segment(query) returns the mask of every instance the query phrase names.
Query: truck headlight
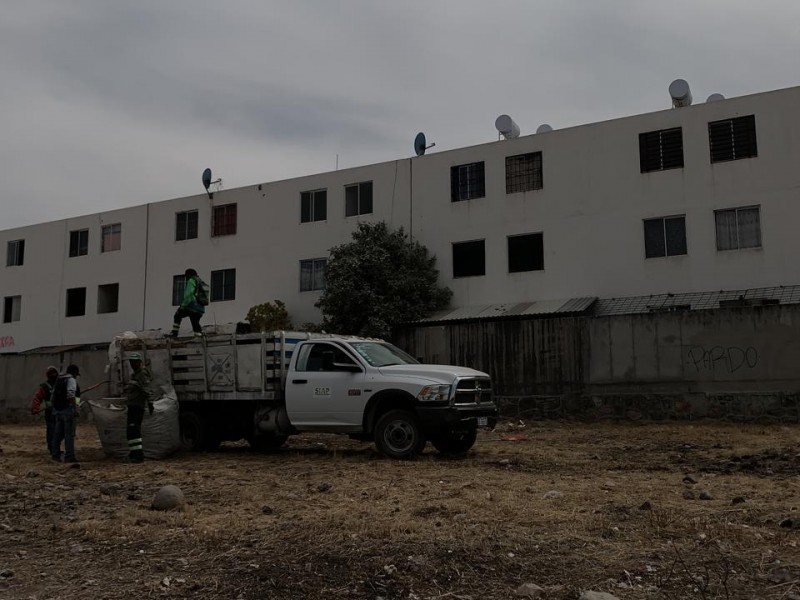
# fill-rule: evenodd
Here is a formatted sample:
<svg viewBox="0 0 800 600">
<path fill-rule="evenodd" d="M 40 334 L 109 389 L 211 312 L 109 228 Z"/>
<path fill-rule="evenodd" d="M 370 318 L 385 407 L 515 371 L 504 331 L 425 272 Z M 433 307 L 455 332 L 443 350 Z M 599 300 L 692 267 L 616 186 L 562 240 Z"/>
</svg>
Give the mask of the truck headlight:
<svg viewBox="0 0 800 600">
<path fill-rule="evenodd" d="M 451 385 L 433 385 L 431 386 L 425 386 L 417 395 L 417 400 L 424 402 L 436 402 L 434 401 L 445 402 L 450 400 Z"/>
</svg>

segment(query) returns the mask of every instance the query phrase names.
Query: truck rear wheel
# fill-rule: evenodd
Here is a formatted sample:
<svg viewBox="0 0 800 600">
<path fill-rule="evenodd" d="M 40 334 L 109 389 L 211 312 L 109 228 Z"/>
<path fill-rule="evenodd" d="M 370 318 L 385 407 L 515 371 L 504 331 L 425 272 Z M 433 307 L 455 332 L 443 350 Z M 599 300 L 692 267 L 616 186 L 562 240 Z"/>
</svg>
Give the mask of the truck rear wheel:
<svg viewBox="0 0 800 600">
<path fill-rule="evenodd" d="M 426 440 L 418 421 L 414 414 L 405 410 L 391 410 L 379 418 L 375 427 L 374 438 L 377 449 L 386 456 L 397 459 L 409 459 L 421 453 L 425 446 Z"/>
<path fill-rule="evenodd" d="M 432 444 L 441 454 L 449 456 L 465 456 L 475 443 L 477 435 L 477 430 L 473 430 L 461 432 L 452 432 L 446 435 L 431 439 Z"/>
</svg>

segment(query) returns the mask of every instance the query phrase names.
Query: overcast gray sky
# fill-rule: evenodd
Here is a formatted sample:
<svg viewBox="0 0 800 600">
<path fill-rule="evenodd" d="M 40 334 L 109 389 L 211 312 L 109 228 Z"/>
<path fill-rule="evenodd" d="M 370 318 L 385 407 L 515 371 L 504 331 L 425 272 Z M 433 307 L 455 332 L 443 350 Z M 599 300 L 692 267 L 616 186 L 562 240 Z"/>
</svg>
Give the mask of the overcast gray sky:
<svg viewBox="0 0 800 600">
<path fill-rule="evenodd" d="M 424 130 L 437 151 L 496 140 L 495 119 L 502 112 L 512 115 L 525 135 L 544 122 L 561 127 L 669 108 L 668 84 L 678 76 L 689 81 L 696 103 L 716 91 L 729 97 L 799 85 L 800 4 L 798 0 L 414 0 L 312 0 L 203 2 L 184 0 L 0 0 L 0 175 L 1 229 L 194 194 L 202 191 L 200 176 L 206 166 L 223 179 L 224 189 L 327 171 L 349 167 L 411 156 L 415 133 Z"/>
</svg>

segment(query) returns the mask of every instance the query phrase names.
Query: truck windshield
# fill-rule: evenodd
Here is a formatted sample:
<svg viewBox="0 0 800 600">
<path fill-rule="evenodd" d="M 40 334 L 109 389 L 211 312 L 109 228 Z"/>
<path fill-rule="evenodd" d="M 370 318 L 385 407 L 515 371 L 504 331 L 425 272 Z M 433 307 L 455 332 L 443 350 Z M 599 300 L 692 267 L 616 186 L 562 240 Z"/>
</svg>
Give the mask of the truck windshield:
<svg viewBox="0 0 800 600">
<path fill-rule="evenodd" d="M 376 367 L 381 367 L 400 364 L 419 364 L 419 362 L 412 357 L 393 345 L 387 343 L 373 342 L 350 342 L 351 347 L 370 365 Z"/>
</svg>

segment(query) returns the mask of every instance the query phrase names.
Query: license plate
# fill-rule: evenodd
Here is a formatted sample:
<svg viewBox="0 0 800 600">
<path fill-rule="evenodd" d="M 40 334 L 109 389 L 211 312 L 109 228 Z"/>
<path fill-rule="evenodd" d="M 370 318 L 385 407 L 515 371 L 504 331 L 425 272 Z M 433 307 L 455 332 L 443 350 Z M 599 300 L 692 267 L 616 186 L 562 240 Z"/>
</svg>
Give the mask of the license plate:
<svg viewBox="0 0 800 600">
<path fill-rule="evenodd" d="M 478 417 L 477 420 L 477 426 L 480 427 L 487 427 L 488 425 L 488 417 Z"/>
</svg>

